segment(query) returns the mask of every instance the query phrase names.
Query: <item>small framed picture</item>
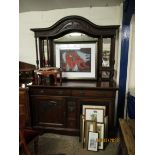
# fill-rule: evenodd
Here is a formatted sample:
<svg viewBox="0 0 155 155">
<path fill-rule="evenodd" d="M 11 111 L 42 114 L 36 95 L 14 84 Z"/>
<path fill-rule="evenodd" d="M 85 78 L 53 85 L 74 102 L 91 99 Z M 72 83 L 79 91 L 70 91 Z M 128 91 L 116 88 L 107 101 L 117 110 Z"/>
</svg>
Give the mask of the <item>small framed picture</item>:
<svg viewBox="0 0 155 155">
<path fill-rule="evenodd" d="M 97 131 L 99 135 L 98 144 L 98 149 L 103 149 L 104 147 L 104 134 L 105 124 L 103 123 L 97 123 Z"/>
<path fill-rule="evenodd" d="M 88 145 L 88 150 L 93 151 L 98 151 L 98 133 L 96 132 L 89 132 Z"/>
<path fill-rule="evenodd" d="M 87 146 L 88 144 L 88 135 L 89 131 L 94 132 L 96 132 L 96 128 L 97 126 L 96 122 L 91 120 L 87 120 L 86 122 L 85 120 L 85 128 L 84 126 L 85 131 L 84 132 L 85 142 L 84 146 Z"/>
<path fill-rule="evenodd" d="M 97 109 L 87 108 L 85 110 L 85 120 L 90 120 L 98 122 L 103 123 L 104 119 L 104 109 L 99 109 L 95 108 Z"/>
<path fill-rule="evenodd" d="M 106 106 L 94 105 L 83 105 L 82 108 L 82 114 L 85 115 L 85 110 L 86 108 L 97 109 L 103 109 L 104 111 L 104 117 L 106 114 Z"/>
</svg>

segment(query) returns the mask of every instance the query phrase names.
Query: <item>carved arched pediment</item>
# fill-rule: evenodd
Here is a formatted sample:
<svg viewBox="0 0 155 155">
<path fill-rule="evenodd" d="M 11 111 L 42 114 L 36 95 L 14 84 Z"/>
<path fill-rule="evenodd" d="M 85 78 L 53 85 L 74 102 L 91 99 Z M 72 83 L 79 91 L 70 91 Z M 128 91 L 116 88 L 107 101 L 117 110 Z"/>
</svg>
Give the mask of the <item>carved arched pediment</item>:
<svg viewBox="0 0 155 155">
<path fill-rule="evenodd" d="M 88 19 L 78 16 L 69 16 L 64 18 L 63 18 L 50 27 L 46 28 L 39 28 L 31 29 L 35 34 L 36 37 L 50 37 L 57 38 L 64 35 L 65 34 L 72 32 L 81 32 L 93 37 L 98 37 L 103 35 L 106 36 L 110 36 L 115 35 L 116 31 L 116 28 L 117 30 L 118 26 L 102 26 L 96 25 L 88 20 Z"/>
</svg>

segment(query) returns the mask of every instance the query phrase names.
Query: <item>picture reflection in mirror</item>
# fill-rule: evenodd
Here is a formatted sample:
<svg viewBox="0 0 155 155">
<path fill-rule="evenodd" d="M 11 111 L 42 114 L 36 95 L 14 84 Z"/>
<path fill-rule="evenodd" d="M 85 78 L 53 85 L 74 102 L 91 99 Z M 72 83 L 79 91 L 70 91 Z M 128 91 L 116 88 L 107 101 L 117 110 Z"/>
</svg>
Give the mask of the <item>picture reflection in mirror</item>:
<svg viewBox="0 0 155 155">
<path fill-rule="evenodd" d="M 111 43 L 111 38 L 103 38 L 103 47 L 102 60 L 102 67 L 110 67 L 110 57 Z"/>
</svg>

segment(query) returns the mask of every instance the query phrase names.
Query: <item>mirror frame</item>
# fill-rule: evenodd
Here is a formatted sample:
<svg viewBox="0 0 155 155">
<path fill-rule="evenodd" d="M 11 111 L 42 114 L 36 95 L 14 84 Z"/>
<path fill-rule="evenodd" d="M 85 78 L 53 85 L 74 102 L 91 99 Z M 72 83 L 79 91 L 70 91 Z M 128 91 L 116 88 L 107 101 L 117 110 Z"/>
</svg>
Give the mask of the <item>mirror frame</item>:
<svg viewBox="0 0 155 155">
<path fill-rule="evenodd" d="M 111 81 L 113 80 L 114 72 L 114 68 L 115 58 L 114 60 L 115 52 L 115 41 L 116 31 L 118 30 L 119 26 L 120 25 L 108 26 L 103 26 L 97 25 L 85 18 L 80 16 L 68 16 L 61 19 L 53 25 L 49 27 L 45 28 L 35 28 L 29 29 L 34 32 L 35 41 L 36 47 L 36 60 L 37 68 L 41 67 L 45 67 L 44 60 L 44 40 L 47 40 L 47 45 L 48 65 L 50 66 L 54 66 L 54 58 L 55 60 L 54 53 L 54 39 L 56 39 L 65 35 L 69 33 L 76 32 L 84 33 L 85 34 L 91 37 L 97 38 L 97 65 L 96 63 L 97 73 L 96 80 L 99 81 L 106 80 Z M 103 42 L 103 38 L 111 38 L 111 42 L 110 61 L 110 66 L 108 67 L 102 67 L 102 60 Z M 102 78 L 102 72 L 106 72 L 105 71 L 109 72 L 110 74 L 109 78 L 106 79 Z"/>
</svg>

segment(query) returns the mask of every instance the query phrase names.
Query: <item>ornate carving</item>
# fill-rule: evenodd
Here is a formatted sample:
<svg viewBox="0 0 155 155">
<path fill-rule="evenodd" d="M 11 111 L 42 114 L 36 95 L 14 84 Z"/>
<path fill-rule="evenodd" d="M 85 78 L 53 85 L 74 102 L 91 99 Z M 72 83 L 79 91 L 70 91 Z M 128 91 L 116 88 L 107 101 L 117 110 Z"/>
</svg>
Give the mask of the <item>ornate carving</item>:
<svg viewBox="0 0 155 155">
<path fill-rule="evenodd" d="M 78 16 L 69 16 L 62 19 L 56 23 L 52 26 L 48 28 L 37 29 L 30 29 L 35 32 L 35 36 L 38 37 L 55 37 L 60 36 L 69 32 L 70 31 L 76 31 L 80 32 L 85 33 L 88 35 L 94 36 L 97 37 L 104 35 L 109 36 L 115 35 L 116 31 L 116 28 L 117 30 L 118 26 L 100 26 L 96 25 L 88 20 L 82 17 Z"/>
</svg>

